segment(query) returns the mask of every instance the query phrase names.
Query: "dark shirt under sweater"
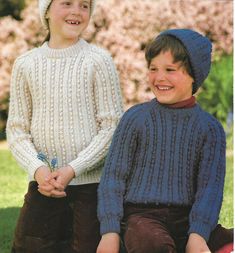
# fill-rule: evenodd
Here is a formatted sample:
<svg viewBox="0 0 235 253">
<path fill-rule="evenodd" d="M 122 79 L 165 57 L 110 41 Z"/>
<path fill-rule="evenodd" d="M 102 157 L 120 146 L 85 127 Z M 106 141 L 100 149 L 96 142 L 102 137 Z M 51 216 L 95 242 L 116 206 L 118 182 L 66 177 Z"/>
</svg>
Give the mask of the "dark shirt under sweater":
<svg viewBox="0 0 235 253">
<path fill-rule="evenodd" d="M 133 106 L 123 116 L 115 132 L 106 161 L 98 192 L 99 203 L 98 208 L 98 215 L 101 225 L 101 234 L 112 232 L 120 233 L 120 222 L 123 216 L 123 204 L 127 202 L 141 204 L 162 204 L 182 206 L 192 206 L 190 214 L 190 224 L 189 233 L 198 233 L 207 240 L 211 232 L 217 223 L 222 202 L 225 170 L 225 136 L 223 128 L 219 122 L 197 104 L 191 108 L 172 109 L 158 103 L 155 98 L 149 102 Z"/>
</svg>

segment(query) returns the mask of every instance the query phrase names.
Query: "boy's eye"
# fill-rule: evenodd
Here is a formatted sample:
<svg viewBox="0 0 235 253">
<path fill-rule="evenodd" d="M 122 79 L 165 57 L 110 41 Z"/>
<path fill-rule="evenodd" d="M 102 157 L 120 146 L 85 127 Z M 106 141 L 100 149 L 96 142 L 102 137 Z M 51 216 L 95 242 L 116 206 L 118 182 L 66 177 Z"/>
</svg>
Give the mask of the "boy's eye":
<svg viewBox="0 0 235 253">
<path fill-rule="evenodd" d="M 155 72 L 157 69 L 153 67 L 150 67 L 149 70 L 151 72 Z"/>
<path fill-rule="evenodd" d="M 177 69 L 170 68 L 165 69 L 169 72 L 177 71 L 175 70 Z"/>
<path fill-rule="evenodd" d="M 72 3 L 69 1 L 63 1 L 62 4 L 65 5 L 70 5 Z"/>
</svg>

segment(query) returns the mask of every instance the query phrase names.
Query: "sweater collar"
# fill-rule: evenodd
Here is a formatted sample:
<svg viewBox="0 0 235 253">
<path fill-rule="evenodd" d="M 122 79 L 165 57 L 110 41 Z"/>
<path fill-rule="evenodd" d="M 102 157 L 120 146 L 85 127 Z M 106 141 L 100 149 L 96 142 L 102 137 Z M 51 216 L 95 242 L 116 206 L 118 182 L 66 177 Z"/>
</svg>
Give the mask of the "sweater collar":
<svg viewBox="0 0 235 253">
<path fill-rule="evenodd" d="M 200 108 L 200 107 L 196 102 L 194 106 L 190 107 L 182 107 L 175 109 L 177 108 L 172 108 L 165 104 L 161 104 L 157 101 L 156 97 L 152 99 L 150 103 L 152 104 L 153 108 L 157 108 L 156 109 L 161 111 L 165 113 L 172 113 L 179 116 L 180 117 L 185 117 L 186 115 L 190 115 L 195 112 L 201 109 Z"/>
<path fill-rule="evenodd" d="M 190 108 L 192 107 L 196 104 L 196 100 L 194 96 L 192 96 L 192 97 L 186 100 L 182 101 L 172 104 L 166 105 L 168 104 L 161 104 L 169 108 L 178 109 L 186 108 Z"/>
<path fill-rule="evenodd" d="M 79 52 L 87 46 L 87 42 L 83 39 L 80 39 L 77 43 L 69 47 L 61 49 L 54 49 L 49 47 L 48 42 L 43 43 L 43 44 L 39 49 L 41 50 L 42 54 L 49 58 L 61 58 L 72 57 L 76 56 Z"/>
</svg>

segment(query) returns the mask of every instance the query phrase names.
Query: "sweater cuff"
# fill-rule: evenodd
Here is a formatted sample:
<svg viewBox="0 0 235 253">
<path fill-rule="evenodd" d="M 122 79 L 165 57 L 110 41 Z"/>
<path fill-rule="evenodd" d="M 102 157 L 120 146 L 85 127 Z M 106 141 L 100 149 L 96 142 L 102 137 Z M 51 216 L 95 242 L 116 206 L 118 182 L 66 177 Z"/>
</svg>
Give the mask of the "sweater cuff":
<svg viewBox="0 0 235 253">
<path fill-rule="evenodd" d="M 35 177 L 35 173 L 38 168 L 42 166 L 47 166 L 47 165 L 38 159 L 33 159 L 35 160 L 31 160 L 29 165 L 28 172 L 30 179 L 35 180 L 34 175 Z"/>
<path fill-rule="evenodd" d="M 210 236 L 211 230 L 212 232 L 211 226 L 207 223 L 199 222 L 195 222 L 190 225 L 190 230 L 189 228 L 188 234 L 192 233 L 196 233 L 203 237 L 207 243 L 208 241 Z"/>
<path fill-rule="evenodd" d="M 110 218 L 102 219 L 100 222 L 100 231 L 101 235 L 111 232 L 120 233 L 120 220 L 117 218 L 112 218 L 114 217 Z"/>
<path fill-rule="evenodd" d="M 81 175 L 83 170 L 83 168 L 86 168 L 89 166 L 87 164 L 87 167 L 85 166 L 84 166 L 84 162 L 82 162 L 78 160 L 74 160 L 71 162 L 67 164 L 72 167 L 74 171 L 75 175 L 75 177 L 77 177 Z"/>
</svg>

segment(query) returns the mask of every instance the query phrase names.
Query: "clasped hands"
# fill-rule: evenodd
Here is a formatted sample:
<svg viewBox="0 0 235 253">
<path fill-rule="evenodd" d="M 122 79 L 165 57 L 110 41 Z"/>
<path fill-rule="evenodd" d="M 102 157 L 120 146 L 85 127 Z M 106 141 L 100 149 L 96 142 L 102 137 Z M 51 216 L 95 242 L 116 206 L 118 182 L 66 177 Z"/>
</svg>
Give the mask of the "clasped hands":
<svg viewBox="0 0 235 253">
<path fill-rule="evenodd" d="M 51 172 L 49 168 L 46 166 L 41 166 L 36 170 L 35 174 L 35 178 L 38 184 L 38 191 L 43 195 L 48 197 L 61 198 L 66 196 L 65 188 L 69 183 L 75 175 L 73 168 L 70 166 L 61 167 L 55 171 Z"/>
</svg>

